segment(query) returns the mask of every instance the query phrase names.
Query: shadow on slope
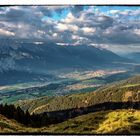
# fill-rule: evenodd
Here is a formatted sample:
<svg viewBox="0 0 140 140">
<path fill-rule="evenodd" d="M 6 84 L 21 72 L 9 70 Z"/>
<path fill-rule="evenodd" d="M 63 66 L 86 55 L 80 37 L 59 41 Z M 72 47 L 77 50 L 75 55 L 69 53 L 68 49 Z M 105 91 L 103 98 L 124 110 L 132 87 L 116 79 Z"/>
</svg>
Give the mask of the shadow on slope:
<svg viewBox="0 0 140 140">
<path fill-rule="evenodd" d="M 112 110 L 121 109 L 140 109 L 140 102 L 107 102 L 103 103 L 87 107 L 76 108 L 64 110 L 48 112 L 46 112 L 39 114 L 34 114 L 34 112 L 31 116 L 28 111 L 24 112 L 24 111 L 20 109 L 20 107 L 15 108 L 13 105 L 4 105 L 6 106 L 1 105 L 0 108 L 0 114 L 1 114 L 5 116 L 10 119 L 14 119 L 23 124 L 27 126 L 36 127 L 38 127 L 47 126 L 51 124 L 55 124 L 68 120 L 68 119 L 76 117 L 81 115 L 90 113 L 100 111 Z"/>
</svg>

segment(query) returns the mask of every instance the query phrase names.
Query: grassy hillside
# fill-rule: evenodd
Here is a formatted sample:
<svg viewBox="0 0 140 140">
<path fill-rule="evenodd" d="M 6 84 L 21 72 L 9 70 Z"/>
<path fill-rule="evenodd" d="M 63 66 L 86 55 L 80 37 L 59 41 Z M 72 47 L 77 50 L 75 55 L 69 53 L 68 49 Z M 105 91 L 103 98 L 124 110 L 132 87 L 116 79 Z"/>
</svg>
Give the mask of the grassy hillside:
<svg viewBox="0 0 140 140">
<path fill-rule="evenodd" d="M 125 102 L 129 101 L 132 102 L 136 102 L 140 101 L 140 76 L 136 76 L 136 77 L 131 78 L 122 81 L 107 85 L 99 89 L 94 92 L 85 93 L 68 95 L 64 96 L 52 97 L 44 97 L 36 99 L 31 100 L 27 100 L 21 101 L 16 104 L 17 106 L 19 105 L 23 110 L 27 110 L 28 109 L 30 113 L 40 113 L 48 111 L 54 111 L 70 109 L 75 108 L 85 107 L 94 105 L 107 102 Z"/>
<path fill-rule="evenodd" d="M 95 113 L 90 113 L 86 115 L 83 115 L 56 125 L 52 125 L 46 130 L 49 132 L 67 134 L 65 133 L 72 134 L 140 134 L 140 111 L 136 110 L 118 110 L 114 111 L 103 111 Z"/>
<path fill-rule="evenodd" d="M 21 133 L 26 132 L 33 133 L 60 134 L 140 134 L 140 110 L 128 109 L 124 109 L 116 108 L 117 110 L 105 110 L 104 106 L 95 112 L 91 111 L 87 112 L 89 114 L 82 115 L 81 107 L 85 107 L 87 110 L 90 106 L 94 108 L 100 104 L 103 105 L 104 102 L 106 107 L 112 107 L 108 109 L 113 109 L 113 103 L 117 107 L 119 103 L 120 107 L 122 103 L 125 105 L 132 103 L 132 107 L 137 102 L 137 108 L 139 108 L 140 96 L 140 75 L 132 78 L 111 84 L 105 86 L 99 89 L 94 92 L 75 94 L 65 96 L 51 97 L 45 97 L 39 98 L 32 100 L 19 101 L 16 105 L 20 105 L 23 110 L 29 110 L 30 113 L 34 113 L 42 115 L 46 114 L 39 114 L 45 112 L 50 112 L 48 117 L 55 120 L 59 119 L 61 123 L 53 124 L 48 124 L 43 127 L 39 128 L 31 128 L 29 124 L 27 127 L 18 123 L 14 120 L 10 120 L 1 115 L 0 116 L 0 133 L 14 132 Z M 76 116 L 74 118 L 70 117 L 72 114 Z M 66 112 L 64 111 L 69 109 L 73 110 Z M 57 111 L 60 113 L 54 112 L 54 113 L 52 111 Z M 75 113 L 78 113 L 77 118 Z M 52 116 L 51 117 L 51 112 L 52 112 Z M 61 112 L 65 112 L 64 114 Z M 65 119 L 60 120 L 63 118 Z"/>
<path fill-rule="evenodd" d="M 94 113 L 88 113 L 90 114 L 80 116 L 66 121 L 58 124 L 48 126 L 48 127 L 37 128 L 25 127 L 25 126 L 18 123 L 14 120 L 10 120 L 5 117 L 1 115 L 0 116 L 0 133 L 31 133 L 56 134 L 140 134 L 140 111 L 136 110 L 117 110 L 115 111 L 102 111 Z"/>
<path fill-rule="evenodd" d="M 27 132 L 25 133 L 32 132 L 36 132 L 37 130 L 38 129 L 28 128 L 14 120 L 6 118 L 5 116 L 1 115 L 0 116 L 0 133 L 20 133 Z"/>
</svg>

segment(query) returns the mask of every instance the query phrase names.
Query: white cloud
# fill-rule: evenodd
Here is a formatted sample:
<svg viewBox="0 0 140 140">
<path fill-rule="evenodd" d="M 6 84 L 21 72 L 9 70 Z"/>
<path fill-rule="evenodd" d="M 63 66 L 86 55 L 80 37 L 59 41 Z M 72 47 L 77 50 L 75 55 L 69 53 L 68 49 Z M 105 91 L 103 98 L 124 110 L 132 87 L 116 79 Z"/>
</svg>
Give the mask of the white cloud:
<svg viewBox="0 0 140 140">
<path fill-rule="evenodd" d="M 118 10 L 110 10 L 109 13 L 112 14 L 116 14 L 120 11 Z"/>
<path fill-rule="evenodd" d="M 45 43 L 43 42 L 34 42 L 34 44 L 38 45 L 43 44 Z"/>
<path fill-rule="evenodd" d="M 42 35 L 46 33 L 45 32 L 41 30 L 37 30 L 37 33 L 42 34 Z"/>
<path fill-rule="evenodd" d="M 72 35 L 72 39 L 77 40 L 81 39 L 80 38 L 78 35 Z"/>
<path fill-rule="evenodd" d="M 56 28 L 57 30 L 62 32 L 67 30 L 72 31 L 73 31 L 73 32 L 78 30 L 78 26 L 74 25 L 66 24 L 62 23 L 58 23 L 56 26 Z"/>
<path fill-rule="evenodd" d="M 102 34 L 108 35 L 112 33 L 113 33 L 113 28 L 108 28 L 102 32 L 104 33 Z"/>
<path fill-rule="evenodd" d="M 78 29 L 78 26 L 74 25 L 68 25 L 69 30 L 74 31 L 72 32 L 78 31 L 79 27 Z"/>
<path fill-rule="evenodd" d="M 53 33 L 52 35 L 53 37 L 57 37 L 59 35 L 57 33 Z"/>
<path fill-rule="evenodd" d="M 95 33 L 96 32 L 96 28 L 87 27 L 83 27 L 82 30 L 84 33 Z"/>
<path fill-rule="evenodd" d="M 56 26 L 56 29 L 59 31 L 63 31 L 68 30 L 68 26 L 67 25 L 62 23 L 58 23 Z"/>
<path fill-rule="evenodd" d="M 63 21 L 67 23 L 70 23 L 75 22 L 76 18 L 73 16 L 71 12 L 69 12 L 66 18 L 61 21 Z"/>
<path fill-rule="evenodd" d="M 0 35 L 9 36 L 15 36 L 15 33 L 7 30 L 1 29 L 0 30 Z"/>
<path fill-rule="evenodd" d="M 133 33 L 139 36 L 140 36 L 140 29 L 134 29 Z"/>
</svg>

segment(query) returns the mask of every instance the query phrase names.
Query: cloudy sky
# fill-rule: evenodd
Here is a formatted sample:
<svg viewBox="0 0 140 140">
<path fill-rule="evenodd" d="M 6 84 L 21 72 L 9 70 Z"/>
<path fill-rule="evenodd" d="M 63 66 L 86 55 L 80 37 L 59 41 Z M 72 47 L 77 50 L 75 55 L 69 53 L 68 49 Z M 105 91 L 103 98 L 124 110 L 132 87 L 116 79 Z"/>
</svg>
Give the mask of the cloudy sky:
<svg viewBox="0 0 140 140">
<path fill-rule="evenodd" d="M 80 44 L 88 44 L 93 45 L 97 47 L 101 47 L 106 48 L 115 52 L 125 52 L 140 51 L 140 7 L 138 6 L 94 6 L 15 6 L 11 7 L 0 7 L 0 38 L 8 38 L 33 41 L 34 42 L 54 42 L 63 45 L 71 44 L 75 45 Z"/>
</svg>

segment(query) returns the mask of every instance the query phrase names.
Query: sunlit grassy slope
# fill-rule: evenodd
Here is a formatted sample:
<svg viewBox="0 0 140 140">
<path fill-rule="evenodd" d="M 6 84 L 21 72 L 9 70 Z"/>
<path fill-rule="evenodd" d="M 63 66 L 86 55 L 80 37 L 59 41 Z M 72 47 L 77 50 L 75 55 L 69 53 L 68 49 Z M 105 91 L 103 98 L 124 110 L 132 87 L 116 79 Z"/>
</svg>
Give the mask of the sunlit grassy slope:
<svg viewBox="0 0 140 140">
<path fill-rule="evenodd" d="M 49 127 L 35 128 L 28 128 L 20 124 L 13 120 L 10 120 L 5 117 L 1 115 L 0 116 L 0 133 L 21 133 L 26 132 L 31 133 L 33 132 L 51 134 L 140 134 L 140 111 L 136 110 L 116 110 L 114 111 L 102 111 L 94 113 L 88 113 L 90 114 L 80 116 L 66 121 L 58 124 L 47 126 Z"/>
<path fill-rule="evenodd" d="M 72 134 L 140 134 L 140 111 L 136 110 L 118 110 L 114 111 L 103 111 L 95 113 L 90 113 L 86 115 L 83 115 L 56 125 L 51 125 L 48 129 L 47 131 L 57 133 L 62 133 L 67 134 L 65 133 Z"/>
</svg>

